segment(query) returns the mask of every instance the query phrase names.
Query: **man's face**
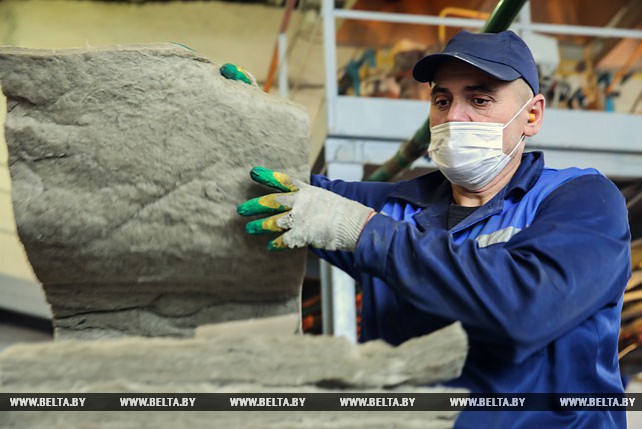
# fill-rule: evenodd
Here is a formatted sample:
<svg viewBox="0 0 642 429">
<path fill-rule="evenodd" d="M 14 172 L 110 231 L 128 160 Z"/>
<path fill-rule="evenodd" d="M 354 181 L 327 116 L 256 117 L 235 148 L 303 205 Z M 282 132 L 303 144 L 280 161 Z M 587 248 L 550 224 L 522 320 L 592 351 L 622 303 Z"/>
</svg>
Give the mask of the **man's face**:
<svg viewBox="0 0 642 429">
<path fill-rule="evenodd" d="M 430 119 L 431 126 L 436 126 L 448 122 L 493 122 L 506 124 L 530 98 L 528 87 L 523 81 L 519 80 L 508 82 L 498 80 L 485 73 L 473 66 L 461 61 L 453 59 L 442 64 L 434 75 L 431 96 Z M 525 107 L 509 126 L 504 129 L 503 144 L 503 152 L 508 153 L 520 139 L 528 120 L 529 105 Z"/>
</svg>

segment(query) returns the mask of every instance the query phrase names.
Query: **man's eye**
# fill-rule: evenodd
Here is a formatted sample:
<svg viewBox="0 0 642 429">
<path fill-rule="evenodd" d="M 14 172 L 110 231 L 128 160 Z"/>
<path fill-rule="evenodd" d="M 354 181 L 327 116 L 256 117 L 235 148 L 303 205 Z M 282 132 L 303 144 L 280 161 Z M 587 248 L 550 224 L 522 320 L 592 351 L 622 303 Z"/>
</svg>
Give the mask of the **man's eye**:
<svg viewBox="0 0 642 429">
<path fill-rule="evenodd" d="M 440 107 L 444 107 L 448 106 L 449 102 L 447 99 L 441 98 L 443 99 L 437 99 L 433 102 L 435 106 Z"/>
<path fill-rule="evenodd" d="M 483 98 L 479 98 L 477 97 L 472 99 L 472 103 L 477 106 L 483 106 L 487 105 L 490 101 L 490 100 Z"/>
</svg>

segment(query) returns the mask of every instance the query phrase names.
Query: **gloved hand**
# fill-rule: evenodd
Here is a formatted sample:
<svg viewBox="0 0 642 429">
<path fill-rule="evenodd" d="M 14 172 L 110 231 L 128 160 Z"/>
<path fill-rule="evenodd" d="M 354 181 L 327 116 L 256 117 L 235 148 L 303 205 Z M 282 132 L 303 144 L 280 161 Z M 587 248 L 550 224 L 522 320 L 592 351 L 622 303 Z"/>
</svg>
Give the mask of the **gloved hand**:
<svg viewBox="0 0 642 429">
<path fill-rule="evenodd" d="M 242 81 L 248 84 L 253 86 L 258 87 L 257 81 L 252 74 L 248 71 L 234 64 L 230 63 L 226 63 L 220 67 L 219 71 L 221 75 L 227 79 L 231 80 L 235 80 Z"/>
<path fill-rule="evenodd" d="M 261 234 L 269 232 L 286 232 L 270 242 L 267 246 L 269 250 L 302 247 L 308 245 L 325 250 L 354 250 L 362 229 L 375 211 L 371 208 L 326 190 L 313 186 L 292 178 L 289 175 L 273 171 L 263 167 L 254 167 L 249 174 L 254 181 L 284 192 L 282 193 L 270 194 L 247 201 L 237 207 L 238 213 L 244 216 L 251 216 L 263 214 L 275 214 L 272 216 L 252 221 L 246 225 L 246 231 L 251 234 Z"/>
</svg>

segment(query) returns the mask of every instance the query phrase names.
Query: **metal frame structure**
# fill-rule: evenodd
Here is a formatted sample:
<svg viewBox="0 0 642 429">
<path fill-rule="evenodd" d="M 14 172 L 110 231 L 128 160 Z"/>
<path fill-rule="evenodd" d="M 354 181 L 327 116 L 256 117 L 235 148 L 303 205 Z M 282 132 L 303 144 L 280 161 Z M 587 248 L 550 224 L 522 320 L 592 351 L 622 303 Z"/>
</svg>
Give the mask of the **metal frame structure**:
<svg viewBox="0 0 642 429">
<path fill-rule="evenodd" d="M 323 0 L 322 6 L 326 85 L 325 161 L 330 179 L 362 180 L 364 163 L 381 164 L 396 152 L 401 141 L 412 135 L 428 115 L 428 103 L 417 101 L 338 96 L 336 50 L 336 19 L 370 20 L 410 24 L 441 25 L 453 27 L 482 28 L 484 20 L 335 9 L 333 0 Z M 642 116 L 603 112 L 547 109 L 545 125 L 539 134 L 528 141 L 528 148 L 546 151 L 547 165 L 556 168 L 572 166 L 596 168 L 608 176 L 638 178 L 642 177 Z M 322 290 L 324 333 L 343 336 L 355 342 L 355 281 L 337 269 L 322 262 Z M 532 23 L 530 17 L 530 3 L 526 2 L 519 15 L 519 22 L 510 26 L 525 38 L 534 32 L 638 39 L 642 41 L 642 30 Z M 429 161 L 421 159 L 414 166 L 432 166 Z"/>
</svg>

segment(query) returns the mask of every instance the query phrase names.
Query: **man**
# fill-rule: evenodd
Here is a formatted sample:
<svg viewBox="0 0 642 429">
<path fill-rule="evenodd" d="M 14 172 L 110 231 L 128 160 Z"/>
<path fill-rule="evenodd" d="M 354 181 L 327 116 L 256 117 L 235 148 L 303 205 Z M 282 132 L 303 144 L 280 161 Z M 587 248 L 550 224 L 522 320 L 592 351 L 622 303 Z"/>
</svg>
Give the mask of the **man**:
<svg viewBox="0 0 642 429">
<path fill-rule="evenodd" d="M 414 78 L 432 84 L 430 114 L 431 132 L 430 155 L 441 171 L 401 183 L 347 183 L 313 175 L 311 186 L 267 170 L 253 169 L 253 178 L 287 193 L 268 195 L 239 206 L 240 214 L 279 213 L 269 218 L 249 222 L 248 232 L 287 231 L 271 243 L 272 248 L 314 246 L 320 255 L 358 280 L 363 285 L 362 342 L 379 338 L 396 345 L 460 319 L 469 336 L 470 350 L 462 375 L 448 384 L 486 393 L 622 393 L 617 356 L 617 343 L 623 291 L 630 273 L 630 237 L 625 203 L 616 186 L 594 169 L 546 169 L 542 152 L 524 153 L 524 138 L 536 135 L 542 124 L 546 102 L 540 93 L 536 65 L 526 44 L 511 31 L 494 34 L 458 33 L 440 54 L 427 56 L 414 65 Z M 568 412 L 535 412 L 478 411 L 462 413 L 456 427 L 582 427 L 626 427 L 625 412 L 604 411 Z"/>
</svg>

